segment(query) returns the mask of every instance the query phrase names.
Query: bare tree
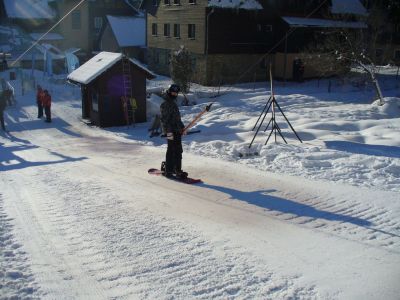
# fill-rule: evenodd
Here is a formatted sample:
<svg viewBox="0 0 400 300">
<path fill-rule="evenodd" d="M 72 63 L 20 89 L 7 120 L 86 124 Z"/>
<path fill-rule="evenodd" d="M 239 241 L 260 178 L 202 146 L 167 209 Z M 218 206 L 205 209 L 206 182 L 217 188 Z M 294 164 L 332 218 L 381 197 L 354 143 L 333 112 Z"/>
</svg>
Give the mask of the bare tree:
<svg viewBox="0 0 400 300">
<path fill-rule="evenodd" d="M 376 77 L 376 67 L 373 61 L 367 53 L 367 49 L 366 40 L 361 30 L 348 30 L 342 29 L 339 30 L 327 32 L 320 43 L 312 48 L 310 47 L 304 55 L 305 62 L 313 66 L 317 73 L 322 77 L 333 74 L 342 75 L 349 73 L 351 67 L 357 66 L 367 73 L 370 79 L 373 84 L 380 101 L 380 105 L 384 105 L 383 97 L 378 80 Z"/>
</svg>

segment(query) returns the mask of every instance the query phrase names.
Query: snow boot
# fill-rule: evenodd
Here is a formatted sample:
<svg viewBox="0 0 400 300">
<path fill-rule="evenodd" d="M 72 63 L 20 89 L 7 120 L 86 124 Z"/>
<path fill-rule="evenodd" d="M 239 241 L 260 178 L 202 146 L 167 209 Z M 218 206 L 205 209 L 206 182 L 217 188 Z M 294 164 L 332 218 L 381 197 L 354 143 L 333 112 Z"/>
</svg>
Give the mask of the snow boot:
<svg viewBox="0 0 400 300">
<path fill-rule="evenodd" d="M 178 171 L 177 170 L 175 174 L 176 178 L 181 179 L 186 179 L 188 177 L 188 173 L 181 170 Z"/>
<path fill-rule="evenodd" d="M 168 178 L 173 178 L 174 176 L 173 177 L 173 173 L 169 172 L 166 172 L 166 163 L 164 160 L 161 164 L 161 169 L 162 175 Z"/>
</svg>

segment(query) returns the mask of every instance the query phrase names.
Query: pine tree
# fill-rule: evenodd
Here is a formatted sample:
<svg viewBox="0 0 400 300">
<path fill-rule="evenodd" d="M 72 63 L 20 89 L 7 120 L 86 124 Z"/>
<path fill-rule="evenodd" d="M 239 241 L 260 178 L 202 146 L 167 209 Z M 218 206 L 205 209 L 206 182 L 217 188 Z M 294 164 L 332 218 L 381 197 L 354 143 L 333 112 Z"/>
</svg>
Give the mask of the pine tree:
<svg viewBox="0 0 400 300">
<path fill-rule="evenodd" d="M 173 82 L 181 86 L 182 92 L 187 93 L 190 88 L 190 80 L 193 73 L 192 64 L 192 59 L 189 51 L 183 46 L 181 46 L 180 49 L 174 52 L 171 57 L 170 72 L 171 77 Z"/>
</svg>

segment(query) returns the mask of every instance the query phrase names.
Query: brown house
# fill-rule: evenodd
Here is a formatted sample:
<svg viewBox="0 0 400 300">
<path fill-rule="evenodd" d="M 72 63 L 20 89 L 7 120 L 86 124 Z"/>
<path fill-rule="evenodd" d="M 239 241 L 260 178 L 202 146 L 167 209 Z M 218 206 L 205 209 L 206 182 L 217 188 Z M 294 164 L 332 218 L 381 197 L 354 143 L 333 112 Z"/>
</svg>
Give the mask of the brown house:
<svg viewBox="0 0 400 300">
<path fill-rule="evenodd" d="M 130 3 L 130 1 L 120 0 L 97 0 L 95 1 L 85 1 L 75 9 L 57 26 L 56 31 L 60 33 L 64 38 L 63 43 L 63 49 L 74 48 L 79 48 L 82 50 L 77 54 L 83 62 L 84 61 L 92 56 L 93 51 L 99 51 L 99 41 L 101 32 L 104 24 L 106 24 L 106 15 L 132 16 L 136 14 L 136 10 Z M 54 4 L 58 12 L 60 18 L 68 14 L 79 2 L 78 0 L 65 0 L 61 1 L 54 1 Z"/>
<path fill-rule="evenodd" d="M 150 68 L 160 74 L 169 75 L 169 64 L 171 53 L 183 45 L 191 52 L 193 58 L 194 74 L 192 81 L 208 85 L 263 80 L 267 78 L 268 65 L 272 62 L 277 77 L 292 79 L 293 62 L 297 55 L 306 44 L 314 39 L 314 31 L 325 31 L 330 28 L 365 28 L 365 23 L 359 23 L 355 17 L 350 21 L 343 22 L 333 15 L 332 9 L 336 7 L 336 3 L 344 1 L 304 0 L 297 1 L 285 0 L 276 1 L 268 0 L 231 0 L 227 1 L 213 0 L 144 0 L 143 5 L 147 12 L 147 29 L 148 63 Z M 357 0 L 348 0 L 349 7 L 353 7 L 354 2 L 359 4 L 361 16 L 366 12 Z M 358 14 L 351 11 L 349 15 Z"/>
<path fill-rule="evenodd" d="M 122 97 L 126 96 L 135 100 L 137 107 L 135 111 L 134 118 L 135 122 L 146 122 L 146 79 L 152 79 L 156 76 L 137 61 L 126 57 L 120 53 L 104 52 L 100 52 L 69 75 L 68 80 L 73 83 L 80 85 L 82 94 L 82 117 L 90 120 L 92 124 L 102 127 L 120 126 L 128 124 L 127 123 Z M 126 77 L 129 77 L 129 96 L 126 82 Z"/>
<path fill-rule="evenodd" d="M 133 17 L 123 16 L 113 16 L 107 15 L 107 22 L 100 37 L 100 51 L 120 52 L 137 59 L 145 64 L 146 34 L 146 21 L 144 16 L 137 16 Z"/>
</svg>

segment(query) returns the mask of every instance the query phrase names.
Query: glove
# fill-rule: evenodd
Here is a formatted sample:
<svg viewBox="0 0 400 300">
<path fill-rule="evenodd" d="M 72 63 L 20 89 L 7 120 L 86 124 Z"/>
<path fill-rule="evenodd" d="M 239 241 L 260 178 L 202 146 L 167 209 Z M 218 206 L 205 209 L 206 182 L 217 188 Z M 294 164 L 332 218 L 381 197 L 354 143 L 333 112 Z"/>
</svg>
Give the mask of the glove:
<svg viewBox="0 0 400 300">
<path fill-rule="evenodd" d="M 174 136 L 173 133 L 169 132 L 169 134 L 168 132 L 166 136 L 168 140 L 174 140 Z"/>
</svg>

